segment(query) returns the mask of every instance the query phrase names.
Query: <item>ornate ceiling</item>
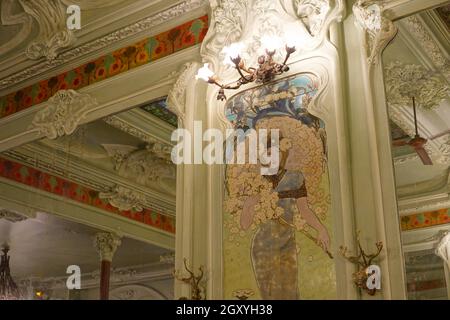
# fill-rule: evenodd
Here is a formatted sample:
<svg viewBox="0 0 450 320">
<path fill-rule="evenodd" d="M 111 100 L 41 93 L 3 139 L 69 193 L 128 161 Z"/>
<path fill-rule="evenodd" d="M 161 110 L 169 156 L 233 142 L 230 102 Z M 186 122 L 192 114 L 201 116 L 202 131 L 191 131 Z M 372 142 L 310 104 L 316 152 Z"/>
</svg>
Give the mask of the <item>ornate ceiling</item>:
<svg viewBox="0 0 450 320">
<path fill-rule="evenodd" d="M 170 140 L 171 131 L 173 127 L 150 113 L 138 107 L 132 110 L 98 121 L 79 127 L 73 134 L 55 139 L 44 139 L 7 151 L 3 155 L 10 159 L 45 171 L 88 187 L 99 192 L 100 198 L 107 200 L 112 206 L 122 211 L 134 210 L 139 211 L 148 208 L 167 215 L 175 216 L 175 202 L 176 168 L 170 160 L 171 145 Z"/>
<path fill-rule="evenodd" d="M 433 139 L 437 135 L 444 133 L 450 128 L 450 41 L 450 31 L 444 22 L 447 7 L 420 13 L 395 22 L 399 30 L 398 35 L 387 48 L 383 55 L 383 63 L 385 70 L 386 91 L 391 121 L 391 134 L 393 140 L 407 140 L 415 135 L 411 96 L 415 96 L 418 107 L 418 124 L 419 134 L 429 140 L 425 147 L 433 160 L 434 166 L 424 166 L 411 146 L 393 147 L 397 189 L 401 211 L 406 211 L 410 208 L 420 206 L 416 202 L 421 202 L 424 206 L 429 205 L 430 201 L 436 203 L 450 200 L 449 194 L 450 138 L 450 134 L 445 134 Z"/>
<path fill-rule="evenodd" d="M 99 267 L 99 257 L 94 246 L 94 237 L 100 230 L 66 220 L 55 216 L 42 213 L 38 213 L 34 219 L 0 219 L 0 244 L 8 242 L 11 248 L 10 254 L 11 258 L 11 269 L 13 277 L 18 280 L 35 279 L 44 279 L 50 277 L 66 277 L 66 270 L 69 265 L 76 265 L 80 266 L 82 273 L 86 274 L 97 271 Z M 113 260 L 113 268 L 120 268 L 144 265 L 159 264 L 161 256 L 168 255 L 170 251 L 152 245 L 127 238 L 123 238 Z M 18 215 L 10 212 L 9 217 Z"/>
<path fill-rule="evenodd" d="M 200 0 L 114 0 L 110 1 L 96 0 L 91 1 L 83 0 L 37 0 L 33 1 L 25 0 L 0 0 L 0 94 L 9 87 L 21 83 L 29 83 L 56 71 L 61 70 L 74 63 L 78 64 L 80 60 L 89 60 L 110 50 L 143 38 L 171 28 L 190 18 L 194 18 L 206 13 L 206 1 Z M 81 29 L 69 31 L 66 26 L 67 15 L 66 10 L 69 4 L 79 5 L 81 9 Z"/>
</svg>

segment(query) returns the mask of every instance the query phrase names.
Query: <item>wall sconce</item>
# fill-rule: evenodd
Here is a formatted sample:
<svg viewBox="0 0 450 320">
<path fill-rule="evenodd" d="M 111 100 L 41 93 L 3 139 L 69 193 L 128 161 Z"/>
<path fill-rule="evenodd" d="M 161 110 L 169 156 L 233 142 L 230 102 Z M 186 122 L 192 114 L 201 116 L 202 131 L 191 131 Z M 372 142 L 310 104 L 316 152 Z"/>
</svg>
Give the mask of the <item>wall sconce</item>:
<svg viewBox="0 0 450 320">
<path fill-rule="evenodd" d="M 244 60 L 241 57 L 241 52 L 243 48 L 243 44 L 236 43 L 224 48 L 223 52 L 226 54 L 225 65 L 231 64 L 235 67 L 240 77 L 234 85 L 224 85 L 219 83 L 213 71 L 209 70 L 209 64 L 207 63 L 199 70 L 196 79 L 201 79 L 211 84 L 217 85 L 220 89 L 216 100 L 226 101 L 225 90 L 234 90 L 238 89 L 243 85 L 254 82 L 259 83 L 266 83 L 272 81 L 277 76 L 289 71 L 289 67 L 287 66 L 287 62 L 292 54 L 297 50 L 294 43 L 286 42 L 285 47 L 286 54 L 284 60 L 281 64 L 274 61 L 274 57 L 278 48 L 282 46 L 282 42 L 281 38 L 275 37 L 266 37 L 261 40 L 266 54 L 258 57 L 258 68 L 250 67 L 246 67 Z"/>
<path fill-rule="evenodd" d="M 174 272 L 174 277 L 178 280 L 183 282 L 191 286 L 191 300 L 205 300 L 204 289 L 200 284 L 204 276 L 204 271 L 201 265 L 199 269 L 199 273 L 197 276 L 187 265 L 187 260 L 185 257 L 184 262 L 184 269 L 188 272 L 189 276 L 181 276 L 179 272 Z M 188 297 L 181 297 L 180 300 L 188 300 Z"/>
<path fill-rule="evenodd" d="M 365 290 L 369 295 L 375 295 L 377 290 L 381 289 L 380 282 L 381 284 L 381 276 L 380 271 L 378 266 L 372 265 L 372 261 L 379 256 L 383 247 L 382 242 L 376 242 L 377 252 L 373 254 L 366 254 L 361 245 L 358 236 L 357 241 L 359 252 L 357 256 L 352 256 L 348 255 L 348 251 L 347 247 L 341 246 L 340 248 L 340 252 L 345 259 L 358 266 L 358 271 L 353 274 L 353 280 L 356 286 L 361 289 Z"/>
</svg>

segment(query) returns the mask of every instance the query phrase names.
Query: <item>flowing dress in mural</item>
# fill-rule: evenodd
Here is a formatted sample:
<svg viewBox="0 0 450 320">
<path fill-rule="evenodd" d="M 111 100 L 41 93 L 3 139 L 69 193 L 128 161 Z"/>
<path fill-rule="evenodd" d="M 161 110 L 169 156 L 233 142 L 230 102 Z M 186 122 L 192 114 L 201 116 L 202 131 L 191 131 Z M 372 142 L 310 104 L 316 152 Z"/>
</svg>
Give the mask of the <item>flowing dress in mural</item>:
<svg viewBox="0 0 450 320">
<path fill-rule="evenodd" d="M 329 260 L 330 243 L 329 220 L 326 224 L 330 201 L 326 160 L 326 136 L 323 122 L 309 112 L 308 106 L 318 91 L 314 76 L 307 74 L 239 93 L 228 102 L 226 110 L 228 119 L 236 129 L 268 129 L 278 129 L 280 136 L 280 164 L 278 172 L 274 175 L 261 175 L 261 164 L 228 164 L 226 176 L 227 198 L 225 205 L 224 255 L 225 275 L 225 297 L 230 298 L 238 296 L 244 291 L 250 296 L 265 299 L 298 299 L 309 296 L 314 297 L 314 288 L 309 289 L 306 283 L 315 281 L 333 292 L 334 288 L 334 267 L 330 261 L 316 265 L 325 259 Z M 300 252 L 306 246 L 311 254 L 306 261 L 301 261 Z M 307 268 L 316 273 L 321 271 L 326 274 L 302 275 L 301 270 L 305 272 Z M 300 287 L 312 292 L 300 293 Z M 301 281 L 304 276 L 310 277 L 309 281 Z M 249 280 L 248 274 L 253 280 Z"/>
</svg>

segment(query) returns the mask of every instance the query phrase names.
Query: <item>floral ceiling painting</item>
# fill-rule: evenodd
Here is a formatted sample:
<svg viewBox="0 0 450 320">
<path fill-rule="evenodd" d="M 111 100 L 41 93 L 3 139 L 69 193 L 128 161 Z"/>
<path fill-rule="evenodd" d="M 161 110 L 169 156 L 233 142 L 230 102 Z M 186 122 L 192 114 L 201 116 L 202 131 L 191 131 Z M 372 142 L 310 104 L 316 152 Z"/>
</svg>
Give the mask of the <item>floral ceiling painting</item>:
<svg viewBox="0 0 450 320">
<path fill-rule="evenodd" d="M 278 129 L 280 138 L 280 165 L 277 174 L 269 176 L 261 175 L 259 164 L 228 164 L 226 171 L 226 195 L 224 209 L 224 290 L 226 299 L 242 298 L 243 293 L 249 299 L 336 299 L 336 286 L 334 261 L 330 252 L 333 239 L 332 231 L 331 202 L 327 162 L 327 142 L 324 122 L 309 112 L 307 108 L 319 91 L 317 78 L 311 74 L 302 74 L 239 93 L 228 101 L 225 113 L 234 129 Z"/>
</svg>

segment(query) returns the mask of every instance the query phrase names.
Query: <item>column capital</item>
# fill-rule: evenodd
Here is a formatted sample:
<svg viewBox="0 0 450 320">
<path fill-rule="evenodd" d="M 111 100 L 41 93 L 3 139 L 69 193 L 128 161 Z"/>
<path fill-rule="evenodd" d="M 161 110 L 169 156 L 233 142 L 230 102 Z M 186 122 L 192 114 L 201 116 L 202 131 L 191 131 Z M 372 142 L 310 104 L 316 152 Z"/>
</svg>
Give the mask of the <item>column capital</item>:
<svg viewBox="0 0 450 320">
<path fill-rule="evenodd" d="M 107 261 L 112 262 L 113 257 L 117 249 L 121 243 L 121 237 L 114 233 L 104 232 L 100 232 L 95 235 L 94 242 L 94 246 L 99 254 L 101 261 Z"/>
</svg>

